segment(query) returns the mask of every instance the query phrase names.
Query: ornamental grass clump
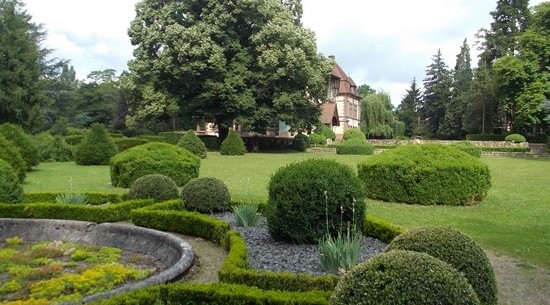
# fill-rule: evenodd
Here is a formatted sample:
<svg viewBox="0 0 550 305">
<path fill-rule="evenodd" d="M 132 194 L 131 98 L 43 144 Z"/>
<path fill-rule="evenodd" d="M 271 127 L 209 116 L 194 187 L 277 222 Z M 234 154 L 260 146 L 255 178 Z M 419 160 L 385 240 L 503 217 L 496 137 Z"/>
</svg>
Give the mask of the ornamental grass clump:
<svg viewBox="0 0 550 305">
<path fill-rule="evenodd" d="M 378 200 L 427 205 L 473 205 L 484 199 L 491 185 L 491 174 L 487 164 L 455 148 L 437 144 L 416 144 L 400 146 L 373 156 L 358 164 L 358 174 L 363 183 L 367 197 Z"/>
<path fill-rule="evenodd" d="M 86 194 L 78 193 L 64 193 L 57 195 L 55 198 L 56 203 L 75 204 L 80 204 L 84 205 L 88 203 L 88 198 Z"/>
<path fill-rule="evenodd" d="M 319 240 L 319 256 L 321 264 L 324 270 L 330 273 L 345 273 L 357 264 L 360 255 L 362 236 L 357 230 L 355 223 L 351 224 L 347 222 L 345 232 L 343 232 L 343 228 L 342 219 L 340 219 L 340 224 L 341 226 L 337 236 L 331 235 L 329 231 L 328 206 L 326 203 L 326 223 L 327 231 L 325 236 Z M 328 196 L 326 191 L 325 194 L 325 202 L 328 202 Z M 352 212 L 353 214 L 355 211 L 355 199 Z M 343 213 L 343 208 L 341 208 L 341 216 Z"/>
<path fill-rule="evenodd" d="M 260 215 L 258 212 L 258 206 L 254 204 L 238 204 L 240 205 L 233 206 L 232 209 L 238 226 L 247 227 L 256 226 L 259 220 Z"/>
</svg>

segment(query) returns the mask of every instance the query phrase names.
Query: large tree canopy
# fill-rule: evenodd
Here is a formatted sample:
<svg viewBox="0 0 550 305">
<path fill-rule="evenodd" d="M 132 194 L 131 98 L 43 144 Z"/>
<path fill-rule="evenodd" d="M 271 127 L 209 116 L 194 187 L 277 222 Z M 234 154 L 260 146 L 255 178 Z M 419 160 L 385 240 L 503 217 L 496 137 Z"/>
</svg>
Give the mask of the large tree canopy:
<svg viewBox="0 0 550 305">
<path fill-rule="evenodd" d="M 252 130 L 261 132 L 280 119 L 295 128 L 317 123 L 320 111 L 318 106 L 310 101 L 326 98 L 326 76 L 330 71 L 330 62 L 317 53 L 314 34 L 300 25 L 301 1 L 261 0 L 227 1 L 211 0 L 195 0 L 171 1 L 143 0 L 136 5 L 136 17 L 131 24 L 129 35 L 134 46 L 134 59 L 129 64 L 130 74 L 126 83 L 129 90 L 130 123 L 136 123 L 149 116 L 180 115 L 189 120 L 193 117 L 215 122 L 220 129 L 237 122 Z"/>
</svg>

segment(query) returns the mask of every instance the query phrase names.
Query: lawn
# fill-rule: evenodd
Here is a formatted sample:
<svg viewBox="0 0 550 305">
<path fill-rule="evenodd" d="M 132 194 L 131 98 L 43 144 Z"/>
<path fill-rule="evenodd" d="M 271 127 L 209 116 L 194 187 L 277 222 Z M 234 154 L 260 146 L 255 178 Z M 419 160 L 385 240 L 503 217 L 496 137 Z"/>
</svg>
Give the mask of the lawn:
<svg viewBox="0 0 550 305">
<path fill-rule="evenodd" d="M 427 225 L 449 226 L 467 234 L 480 243 L 484 248 L 548 268 L 550 264 L 550 186 L 550 160 L 525 159 L 496 157 L 483 157 L 483 161 L 487 163 L 491 169 L 493 186 L 484 202 L 475 206 L 467 207 L 417 206 L 367 200 L 367 213 L 387 219 L 397 224 L 407 227 Z M 297 153 L 279 154 L 248 154 L 244 156 L 225 157 L 215 153 L 209 153 L 208 158 L 202 161 L 200 175 L 217 177 L 225 181 L 229 188 L 234 201 L 255 202 L 264 202 L 267 198 L 267 184 L 272 174 L 280 167 L 287 164 L 314 157 L 330 158 L 351 166 L 355 169 L 357 162 L 369 157 L 359 156 L 343 156 L 332 154 Z M 114 188 L 110 185 L 109 168 L 105 166 L 82 167 L 70 162 L 61 163 L 42 163 L 36 169 L 29 173 L 24 186 L 25 192 L 105 192 L 124 193 L 124 189 Z"/>
</svg>

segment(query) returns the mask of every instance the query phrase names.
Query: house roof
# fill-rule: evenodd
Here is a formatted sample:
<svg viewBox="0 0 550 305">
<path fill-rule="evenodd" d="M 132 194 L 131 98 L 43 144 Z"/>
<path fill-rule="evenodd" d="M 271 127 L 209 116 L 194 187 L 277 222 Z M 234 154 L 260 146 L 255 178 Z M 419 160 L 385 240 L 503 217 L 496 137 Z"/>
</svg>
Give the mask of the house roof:
<svg viewBox="0 0 550 305">
<path fill-rule="evenodd" d="M 335 103 L 329 102 L 322 104 L 322 108 L 321 121 L 324 124 L 328 124 L 334 126 L 340 126 L 338 111 Z"/>
<path fill-rule="evenodd" d="M 352 95 L 356 97 L 359 99 L 359 100 L 363 98 L 358 94 L 356 90 L 357 86 L 351 77 L 348 76 L 338 64 L 334 61 L 334 64 L 333 69 L 331 74 L 334 76 L 338 77 L 340 79 L 339 90 L 339 94 L 348 94 Z"/>
</svg>

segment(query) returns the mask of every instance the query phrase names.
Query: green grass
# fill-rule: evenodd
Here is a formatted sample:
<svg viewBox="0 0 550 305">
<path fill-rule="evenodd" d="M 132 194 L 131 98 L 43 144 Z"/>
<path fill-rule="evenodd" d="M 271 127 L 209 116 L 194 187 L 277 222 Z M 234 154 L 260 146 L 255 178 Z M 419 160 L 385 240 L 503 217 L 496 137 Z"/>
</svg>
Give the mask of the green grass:
<svg viewBox="0 0 550 305">
<path fill-rule="evenodd" d="M 544 267 L 550 267 L 550 187 L 550 160 L 523 159 L 498 157 L 483 157 L 482 160 L 488 164 L 492 172 L 493 185 L 486 199 L 479 205 L 468 207 L 425 206 L 408 205 L 367 200 L 367 213 L 384 218 L 407 228 L 426 225 L 448 226 L 460 230 L 478 241 L 484 248 L 525 260 Z M 233 201 L 251 203 L 265 202 L 267 198 L 267 185 L 272 174 L 281 166 L 314 157 L 330 158 L 351 166 L 356 170 L 356 164 L 369 156 L 358 156 L 315 153 L 259 154 L 248 154 L 244 156 L 222 156 L 218 153 L 209 153 L 208 158 L 201 161 L 200 176 L 208 176 L 220 178 L 229 186 Z M 94 166 L 88 167 L 78 166 L 71 162 L 62 163 L 42 163 L 33 171 L 29 173 L 24 186 L 25 192 L 86 192 L 107 192 L 122 193 L 127 190 L 114 188 L 110 184 L 109 170 L 107 166 Z"/>
</svg>

